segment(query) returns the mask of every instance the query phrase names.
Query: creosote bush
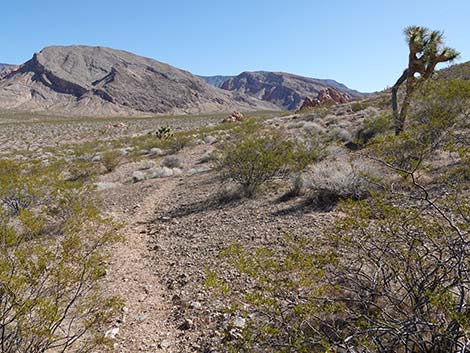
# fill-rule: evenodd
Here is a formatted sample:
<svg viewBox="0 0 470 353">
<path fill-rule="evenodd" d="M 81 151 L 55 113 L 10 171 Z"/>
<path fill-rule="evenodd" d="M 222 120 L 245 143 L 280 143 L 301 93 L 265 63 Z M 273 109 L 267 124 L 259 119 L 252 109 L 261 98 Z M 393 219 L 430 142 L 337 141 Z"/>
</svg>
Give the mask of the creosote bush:
<svg viewBox="0 0 470 353">
<path fill-rule="evenodd" d="M 1 193 L 0 198 L 3 203 L 0 207 L 0 350 L 6 353 L 21 352 L 86 352 L 96 348 L 103 352 L 111 342 L 103 336 L 106 326 L 122 303 L 119 298 L 103 296 L 99 283 L 105 274 L 106 245 L 118 240 L 117 225 L 100 215 L 97 203 L 92 196 L 92 190 L 80 181 L 64 181 L 60 163 L 45 167 L 38 163 L 21 164 L 17 162 L 2 160 L 0 172 Z M 28 202 L 17 202 L 12 213 L 10 203 L 11 198 L 18 200 L 27 198 Z"/>
<path fill-rule="evenodd" d="M 107 172 L 111 172 L 114 171 L 119 164 L 121 160 L 121 155 L 119 151 L 115 150 L 109 150 L 102 153 L 101 158 L 101 162 L 105 168 Z"/>
<path fill-rule="evenodd" d="M 351 110 L 354 112 L 358 112 L 363 110 L 367 108 L 368 106 L 368 104 L 366 102 L 362 101 L 356 101 L 351 104 Z"/>
<path fill-rule="evenodd" d="M 391 116 L 387 114 L 382 114 L 376 117 L 366 119 L 362 124 L 362 127 L 357 131 L 355 140 L 356 139 L 358 143 L 362 145 L 367 143 L 375 137 L 381 134 L 385 134 L 391 130 L 393 126 L 393 120 Z"/>
<path fill-rule="evenodd" d="M 249 197 L 253 197 L 264 183 L 269 181 L 276 177 L 288 175 L 291 171 L 300 171 L 307 165 L 318 157 L 319 153 L 316 149 L 309 148 L 289 140 L 287 140 L 278 133 L 270 131 L 260 131 L 259 133 L 249 134 L 243 136 L 239 142 L 234 142 L 226 144 L 219 159 L 219 166 L 223 179 L 227 179 L 232 180 L 239 184 L 245 196 Z"/>
</svg>

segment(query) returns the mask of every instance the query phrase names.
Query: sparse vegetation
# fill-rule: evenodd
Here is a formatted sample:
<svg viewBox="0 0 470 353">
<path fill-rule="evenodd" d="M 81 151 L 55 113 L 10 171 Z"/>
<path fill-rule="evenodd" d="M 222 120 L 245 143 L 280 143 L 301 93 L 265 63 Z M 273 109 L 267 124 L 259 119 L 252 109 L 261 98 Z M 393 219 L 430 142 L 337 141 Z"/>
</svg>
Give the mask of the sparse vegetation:
<svg viewBox="0 0 470 353">
<path fill-rule="evenodd" d="M 379 135 L 389 132 L 393 126 L 393 122 L 392 117 L 388 114 L 384 113 L 379 116 L 365 119 L 363 123 L 361 128 L 357 131 L 355 140 L 362 145 L 367 144 L 370 140 Z"/>
<path fill-rule="evenodd" d="M 2 160 L 1 177 L 2 189 L 8 198 L 7 208 L 0 208 L 0 238 L 2 249 L 0 253 L 0 327 L 2 352 L 42 352 L 54 350 L 85 351 L 98 347 L 104 348 L 110 341 L 104 337 L 105 326 L 119 307 L 120 299 L 105 296 L 101 293 L 100 282 L 105 273 L 105 246 L 117 240 L 116 227 L 111 221 L 100 216 L 96 202 L 85 185 L 81 183 L 62 181 L 60 166 L 43 167 L 40 163 L 31 165 Z M 17 200 L 13 205 L 11 201 L 12 196 Z"/>
<path fill-rule="evenodd" d="M 353 112 L 358 112 L 363 110 L 367 108 L 369 106 L 363 101 L 356 101 L 351 104 L 351 108 Z"/>
<path fill-rule="evenodd" d="M 350 102 L 299 112 L 261 112 L 228 124 L 227 114 L 93 119 L 52 117 L 36 115 L 1 115 L 12 123 L 2 121 L 0 174 L 0 351 L 8 353 L 137 351 L 326 353 L 464 353 L 470 349 L 470 139 L 470 83 L 447 79 L 450 71 L 435 79 L 431 77 L 437 63 L 451 60 L 457 53 L 443 46 L 441 33 L 411 26 L 406 32 L 411 55 L 409 67 L 392 91 L 394 112 L 390 108 L 390 90 Z M 123 232 L 129 241 L 119 242 L 119 226 L 104 214 L 126 224 Z M 125 76 L 138 84 L 136 72 L 127 70 Z M 187 92 L 197 105 L 201 97 L 193 90 Z M 277 90 L 263 92 L 273 98 L 286 92 Z M 405 98 L 399 112 L 397 98 Z M 397 88 L 406 82 L 405 93 Z M 237 99 L 243 100 L 243 93 L 236 92 Z M 224 104 L 226 98 L 209 104 Z"/>
<path fill-rule="evenodd" d="M 320 209 L 327 210 L 331 210 L 339 201 L 350 199 L 356 201 L 369 197 L 372 184 L 370 180 L 379 178 L 376 172 L 372 175 L 372 168 L 367 168 L 367 164 L 362 161 L 354 163 L 346 160 L 325 160 L 315 165 L 313 172 L 309 175 L 309 179 L 307 185 L 311 195 L 312 203 Z"/>
<path fill-rule="evenodd" d="M 162 140 L 166 140 L 172 138 L 173 138 L 174 134 L 168 126 L 163 126 L 165 127 L 160 127 L 155 133 L 156 138 Z"/>
<path fill-rule="evenodd" d="M 353 167 L 342 161 L 331 167 L 331 162 L 321 161 L 312 177 L 314 190 L 327 189 L 326 206 L 339 201 L 340 216 L 332 227 L 312 230 L 313 234 L 302 238 L 287 237 L 282 247 L 253 247 L 242 245 L 232 246 L 222 253 L 248 284 L 240 295 L 238 289 L 225 296 L 230 307 L 244 317 L 250 318 L 238 337 L 229 333 L 225 340 L 232 351 L 243 352 L 263 351 L 296 352 L 411 352 L 430 353 L 461 352 L 468 349 L 468 328 L 470 324 L 468 312 L 470 273 L 468 260 L 470 253 L 467 240 L 470 235 L 468 183 L 463 175 L 457 177 L 455 172 L 469 156 L 468 140 L 462 136 L 468 132 L 468 114 L 469 84 L 461 81 L 427 83 L 416 98 L 407 129 L 398 136 L 387 134 L 376 138 L 368 151 L 369 157 L 384 168 L 385 178 L 371 178 L 369 171 L 353 174 Z M 444 166 L 434 164 L 436 153 L 459 153 L 455 162 L 448 161 Z M 382 187 L 373 191 L 357 176 L 368 175 L 370 181 Z M 439 170 L 439 178 L 430 179 L 425 176 L 432 170 Z M 397 189 L 396 178 L 401 180 L 401 187 Z M 372 172 L 381 169 L 374 165 Z M 369 199 L 360 201 L 366 194 Z"/>
<path fill-rule="evenodd" d="M 181 163 L 180 159 L 176 156 L 168 156 L 164 159 L 163 164 L 165 166 L 171 168 L 179 168 L 181 167 Z"/>
</svg>

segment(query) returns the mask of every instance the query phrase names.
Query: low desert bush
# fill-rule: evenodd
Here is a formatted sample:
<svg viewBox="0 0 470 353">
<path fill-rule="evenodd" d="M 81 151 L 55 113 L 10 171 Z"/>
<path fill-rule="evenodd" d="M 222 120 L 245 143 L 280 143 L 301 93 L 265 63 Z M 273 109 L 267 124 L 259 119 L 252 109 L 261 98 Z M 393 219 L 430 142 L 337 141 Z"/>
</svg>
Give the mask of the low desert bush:
<svg viewBox="0 0 470 353">
<path fill-rule="evenodd" d="M 67 175 L 66 179 L 69 181 L 85 181 L 89 180 L 98 174 L 98 171 L 95 165 L 89 160 L 80 159 L 76 159 L 69 163 L 68 162 L 68 167 L 66 171 Z"/>
<path fill-rule="evenodd" d="M 388 114 L 381 114 L 380 116 L 365 119 L 363 123 L 361 128 L 357 131 L 356 136 L 356 141 L 360 144 L 365 144 L 375 137 L 381 134 L 391 131 L 393 126 L 393 122 L 392 117 Z"/>
<path fill-rule="evenodd" d="M 362 178 L 363 174 L 372 174 L 379 168 L 363 161 L 321 161 L 312 174 L 313 191 L 326 190 L 327 201 L 340 199 L 336 221 L 319 229 L 312 228 L 303 236 L 288 237 L 278 246 L 258 247 L 250 243 L 232 246 L 222 253 L 243 284 L 227 286 L 221 280 L 213 281 L 214 287 L 228 288 L 231 293 L 222 293 L 228 309 L 237 310 L 246 320 L 243 329 L 231 335 L 228 331 L 224 342 L 235 352 L 361 352 L 365 353 L 396 352 L 448 353 L 468 351 L 470 319 L 468 312 L 470 273 L 469 269 L 470 247 L 470 194 L 467 179 L 460 169 L 467 166 L 470 158 L 468 122 L 468 100 L 470 96 L 470 84 L 462 82 L 440 87 L 425 94 L 424 101 L 416 100 L 406 128 L 399 136 L 388 134 L 378 137 L 364 152 L 389 175 L 400 179 L 408 187 L 398 190 L 385 180 L 382 189 L 372 192 L 367 200 L 359 200 L 368 195 L 368 183 L 374 183 L 373 177 Z M 453 163 L 433 165 L 436 155 L 445 151 L 454 152 Z M 422 176 L 432 172 L 439 177 L 422 182 Z"/>
<path fill-rule="evenodd" d="M 327 138 L 331 141 L 340 141 L 344 142 L 351 141 L 352 137 L 351 133 L 347 130 L 343 128 L 339 127 L 335 127 L 329 131 L 327 135 Z"/>
<path fill-rule="evenodd" d="M 14 216 L 19 215 L 21 211 L 27 209 L 31 204 L 36 196 L 36 192 L 34 188 L 34 177 L 30 174 L 23 172 L 20 164 L 9 160 L 0 160 L 0 197 L 1 205 L 5 211 Z"/>
<path fill-rule="evenodd" d="M 155 132 L 151 132 L 147 134 L 142 136 L 134 137 L 127 143 L 132 146 L 135 151 L 145 150 L 149 150 L 153 148 L 159 148 L 163 150 L 167 150 L 170 154 L 174 154 L 188 145 L 192 140 L 190 135 L 186 132 L 174 132 L 170 129 L 164 126 Z"/>
<path fill-rule="evenodd" d="M 363 101 L 356 101 L 351 104 L 351 110 L 354 112 L 358 112 L 363 110 L 367 108 L 369 105 Z"/>
<path fill-rule="evenodd" d="M 283 202 L 288 200 L 299 196 L 303 194 L 304 188 L 304 178 L 302 174 L 303 173 L 293 173 L 290 177 L 290 187 L 288 191 L 279 198 L 279 201 Z"/>
<path fill-rule="evenodd" d="M 177 168 L 181 167 L 181 161 L 177 156 L 171 155 L 173 156 L 168 156 L 163 160 L 163 164 L 165 167 L 172 168 Z"/>
<path fill-rule="evenodd" d="M 318 154 L 313 149 L 309 149 L 304 146 L 289 140 L 287 140 L 278 133 L 269 131 L 256 134 L 250 134 L 243 136 L 239 142 L 226 144 L 219 159 L 219 167 L 223 178 L 232 180 L 239 184 L 245 196 L 249 197 L 253 197 L 259 189 L 262 184 L 276 177 L 288 175 L 289 172 L 302 170 L 307 165 L 317 158 Z"/>
<path fill-rule="evenodd" d="M 104 152 L 101 156 L 101 162 L 105 168 L 107 172 L 111 172 L 114 171 L 119 164 L 121 159 L 121 154 L 119 151 L 115 150 L 109 150 Z"/>
<path fill-rule="evenodd" d="M 189 145 L 190 145 L 191 141 L 192 141 L 191 137 L 182 134 L 180 135 L 175 135 L 174 137 L 167 140 L 165 142 L 162 146 L 162 148 L 168 150 L 170 154 L 174 154 L 178 152 Z"/>
<path fill-rule="evenodd" d="M 291 187 L 288 194 L 294 197 L 299 196 L 302 192 L 304 185 L 304 179 L 302 174 L 300 173 L 295 173 L 291 175 L 290 179 L 291 183 Z"/>
<path fill-rule="evenodd" d="M 310 193 L 311 200 L 315 206 L 321 209 L 328 210 L 332 208 L 341 200 L 351 199 L 356 201 L 364 199 L 369 196 L 372 185 L 371 180 L 377 180 L 376 171 L 369 167 L 364 160 L 353 163 L 345 159 L 336 159 L 334 160 L 324 160 L 315 165 L 312 171 L 305 182 L 306 187 Z"/>
<path fill-rule="evenodd" d="M 116 225 L 100 215 L 98 204 L 92 195 L 92 189 L 78 181 L 63 181 L 62 162 L 47 167 L 33 163 L 25 164 L 2 160 L 0 171 L 0 198 L 3 204 L 0 208 L 0 311 L 1 351 L 7 353 L 19 352 L 74 351 L 89 351 L 94 348 L 101 349 L 110 342 L 105 338 L 104 330 L 120 305 L 120 299 L 104 296 L 99 285 L 105 273 L 106 254 L 104 250 L 105 246 L 117 240 Z M 28 198 L 28 202 L 11 212 L 5 198 Z"/>
<path fill-rule="evenodd" d="M 305 108 L 302 110 L 297 112 L 300 114 L 305 115 L 304 120 L 313 120 L 322 119 L 326 117 L 330 112 L 330 108 L 326 106 L 321 106 L 323 107 L 309 108 Z"/>
</svg>

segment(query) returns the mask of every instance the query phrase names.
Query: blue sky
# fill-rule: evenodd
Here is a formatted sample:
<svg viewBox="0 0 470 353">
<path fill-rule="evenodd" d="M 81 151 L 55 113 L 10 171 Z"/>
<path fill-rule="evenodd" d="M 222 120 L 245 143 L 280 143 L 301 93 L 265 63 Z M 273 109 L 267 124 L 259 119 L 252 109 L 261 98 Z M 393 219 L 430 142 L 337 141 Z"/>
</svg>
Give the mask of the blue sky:
<svg viewBox="0 0 470 353">
<path fill-rule="evenodd" d="M 159 60 L 200 75 L 237 74 L 246 70 L 284 71 L 317 78 L 331 78 L 363 91 L 379 90 L 393 84 L 406 64 L 407 50 L 402 33 L 403 28 L 410 24 L 422 25 L 445 31 L 447 43 L 462 53 L 460 61 L 470 60 L 470 1 L 398 0 L 391 1 L 349 0 L 230 0 L 93 0 L 68 1 L 60 0 L 18 0 L 0 4 L 2 16 L 0 23 L 0 62 L 21 63 L 45 46 L 77 44 L 98 45 L 122 49 Z"/>
</svg>

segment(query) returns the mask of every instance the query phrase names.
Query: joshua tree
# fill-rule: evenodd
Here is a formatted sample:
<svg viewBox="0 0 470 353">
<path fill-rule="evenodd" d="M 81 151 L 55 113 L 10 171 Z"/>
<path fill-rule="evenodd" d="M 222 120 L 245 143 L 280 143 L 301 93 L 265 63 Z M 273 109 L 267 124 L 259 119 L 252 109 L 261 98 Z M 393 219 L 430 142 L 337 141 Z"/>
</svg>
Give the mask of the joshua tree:
<svg viewBox="0 0 470 353">
<path fill-rule="evenodd" d="M 392 106 L 395 123 L 395 133 L 398 135 L 403 130 L 412 94 L 419 80 L 426 80 L 431 77 L 438 63 L 451 61 L 457 58 L 459 54 L 456 50 L 444 46 L 443 41 L 443 32 L 439 31 L 432 31 L 426 27 L 416 26 L 406 27 L 404 31 L 409 48 L 409 57 L 408 66 L 392 88 Z M 397 93 L 400 85 L 406 81 L 406 91 L 400 112 L 398 110 Z"/>
</svg>

